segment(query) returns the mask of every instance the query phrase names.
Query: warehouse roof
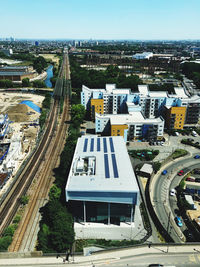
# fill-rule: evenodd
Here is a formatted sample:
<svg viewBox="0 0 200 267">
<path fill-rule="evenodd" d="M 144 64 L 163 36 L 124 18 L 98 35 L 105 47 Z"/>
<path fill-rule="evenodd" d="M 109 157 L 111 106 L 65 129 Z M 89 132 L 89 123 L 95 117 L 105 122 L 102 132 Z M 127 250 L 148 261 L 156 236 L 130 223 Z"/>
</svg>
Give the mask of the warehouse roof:
<svg viewBox="0 0 200 267">
<path fill-rule="evenodd" d="M 96 136 L 82 136 L 78 140 L 66 187 L 66 193 L 67 201 L 71 199 L 79 200 L 84 199 L 89 197 L 91 202 L 91 198 L 101 201 L 119 202 L 124 203 L 133 203 L 133 197 L 135 197 L 134 203 L 138 202 L 136 199 L 138 196 L 139 190 L 133 169 L 129 157 L 124 140 L 121 136 L 111 137 L 100 137 Z"/>
<path fill-rule="evenodd" d="M 31 72 L 21 72 L 15 71 L 17 72 L 13 71 L 14 72 L 6 71 L 0 71 L 0 76 L 21 76 L 25 75 L 32 74 Z"/>
</svg>

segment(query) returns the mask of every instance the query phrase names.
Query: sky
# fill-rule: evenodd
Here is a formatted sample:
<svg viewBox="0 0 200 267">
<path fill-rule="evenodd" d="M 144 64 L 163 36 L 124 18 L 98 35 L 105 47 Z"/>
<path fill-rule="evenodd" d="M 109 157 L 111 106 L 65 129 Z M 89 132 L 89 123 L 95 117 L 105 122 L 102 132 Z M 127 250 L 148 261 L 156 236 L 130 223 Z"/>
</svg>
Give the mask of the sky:
<svg viewBox="0 0 200 267">
<path fill-rule="evenodd" d="M 157 40 L 160 39 L 165 40 L 196 39 L 200 39 L 200 0 L 0 0 L 0 38 L 12 37 L 16 38 L 35 39 L 109 39 Z"/>
</svg>

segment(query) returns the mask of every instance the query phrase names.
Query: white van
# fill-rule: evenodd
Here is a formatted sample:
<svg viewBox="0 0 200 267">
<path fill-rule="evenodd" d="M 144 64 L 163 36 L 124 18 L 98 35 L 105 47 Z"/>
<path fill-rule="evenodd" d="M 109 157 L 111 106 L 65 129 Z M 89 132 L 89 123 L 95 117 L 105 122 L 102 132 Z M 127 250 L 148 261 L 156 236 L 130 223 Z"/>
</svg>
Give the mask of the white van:
<svg viewBox="0 0 200 267">
<path fill-rule="evenodd" d="M 192 136 L 196 137 L 197 135 L 198 134 L 194 131 L 192 131 L 191 135 L 192 133 Z"/>
</svg>

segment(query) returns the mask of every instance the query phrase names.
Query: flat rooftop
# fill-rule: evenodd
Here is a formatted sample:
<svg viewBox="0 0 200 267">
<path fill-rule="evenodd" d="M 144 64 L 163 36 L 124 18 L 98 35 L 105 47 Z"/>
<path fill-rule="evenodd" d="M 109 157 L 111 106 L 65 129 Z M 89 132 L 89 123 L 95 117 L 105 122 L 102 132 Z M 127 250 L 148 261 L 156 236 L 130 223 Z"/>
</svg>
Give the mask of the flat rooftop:
<svg viewBox="0 0 200 267">
<path fill-rule="evenodd" d="M 184 88 L 180 87 L 174 87 L 175 93 L 179 98 L 188 98 L 188 97 L 185 93 Z"/>
<path fill-rule="evenodd" d="M 21 72 L 15 71 L 17 72 L 13 71 L 0 71 L 0 76 L 21 76 L 25 75 L 34 74 L 30 72 Z"/>
<path fill-rule="evenodd" d="M 155 123 L 163 122 L 162 121 L 161 117 L 155 118 L 144 118 L 143 114 L 139 111 L 134 111 L 127 114 L 112 114 L 106 115 L 105 116 L 110 118 L 110 121 L 111 125 L 129 124 L 134 123 L 140 123 L 144 124 Z M 102 118 L 104 115 L 101 115 Z"/>
<path fill-rule="evenodd" d="M 78 139 L 66 187 L 66 200 L 79 200 L 98 201 L 114 203 L 137 203 L 137 199 L 139 194 L 139 190 L 135 175 L 133 170 L 123 137 L 119 136 L 113 137 L 100 137 L 96 136 L 83 136 Z"/>
</svg>

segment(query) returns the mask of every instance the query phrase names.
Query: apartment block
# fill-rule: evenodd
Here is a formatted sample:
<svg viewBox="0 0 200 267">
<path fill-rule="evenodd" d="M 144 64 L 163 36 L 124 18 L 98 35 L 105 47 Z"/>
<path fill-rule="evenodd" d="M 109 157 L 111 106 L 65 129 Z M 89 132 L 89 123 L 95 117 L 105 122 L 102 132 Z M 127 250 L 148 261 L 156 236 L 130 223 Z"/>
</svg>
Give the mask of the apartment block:
<svg viewBox="0 0 200 267">
<path fill-rule="evenodd" d="M 167 121 L 165 127 L 172 129 L 183 129 L 185 124 L 191 125 L 195 125 L 198 123 L 200 116 L 200 97 L 197 95 L 191 96 L 187 95 L 182 87 L 174 87 L 175 94 L 171 94 L 161 91 L 149 91 L 148 85 L 138 85 L 138 92 L 133 92 L 129 89 L 117 89 L 115 84 L 106 84 L 106 89 L 91 89 L 85 86 L 82 87 L 81 102 L 85 107 L 86 109 L 91 111 L 91 117 L 94 121 L 95 114 L 111 114 L 115 115 L 124 114 L 129 114 L 133 112 L 140 112 L 145 119 L 152 119 L 162 117 Z M 120 130 L 120 135 L 122 134 Z"/>
<path fill-rule="evenodd" d="M 96 114 L 95 127 L 96 133 L 100 133 L 104 135 L 118 136 L 122 136 L 124 139 L 124 141 L 139 140 L 137 139 L 144 140 L 163 140 L 164 124 L 164 120 L 162 117 L 145 119 L 145 118 L 141 112 L 132 112 L 128 114 L 109 114 L 105 115 Z"/>
</svg>

